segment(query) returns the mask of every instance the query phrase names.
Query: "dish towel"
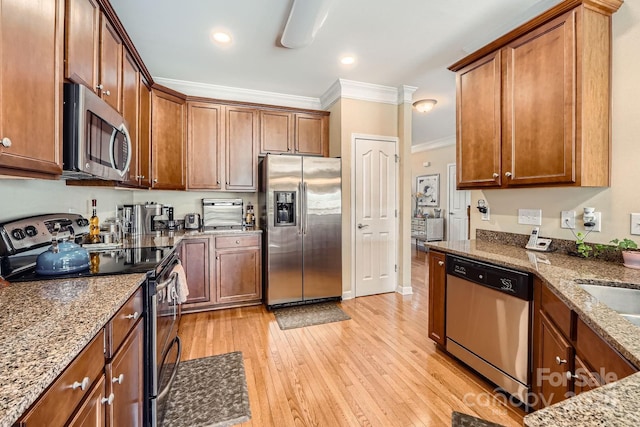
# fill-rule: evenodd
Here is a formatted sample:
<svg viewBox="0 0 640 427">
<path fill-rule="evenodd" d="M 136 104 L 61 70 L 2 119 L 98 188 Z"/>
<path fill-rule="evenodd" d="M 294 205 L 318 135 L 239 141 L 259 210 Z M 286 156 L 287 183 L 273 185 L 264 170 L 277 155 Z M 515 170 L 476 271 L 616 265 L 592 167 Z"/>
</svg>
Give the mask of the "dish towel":
<svg viewBox="0 0 640 427">
<path fill-rule="evenodd" d="M 184 269 L 179 261 L 174 267 L 172 271 L 172 275 L 173 273 L 177 274 L 176 282 L 177 298 L 177 303 L 181 304 L 186 302 L 189 294 L 189 291 L 187 283 L 186 276 Z"/>
</svg>

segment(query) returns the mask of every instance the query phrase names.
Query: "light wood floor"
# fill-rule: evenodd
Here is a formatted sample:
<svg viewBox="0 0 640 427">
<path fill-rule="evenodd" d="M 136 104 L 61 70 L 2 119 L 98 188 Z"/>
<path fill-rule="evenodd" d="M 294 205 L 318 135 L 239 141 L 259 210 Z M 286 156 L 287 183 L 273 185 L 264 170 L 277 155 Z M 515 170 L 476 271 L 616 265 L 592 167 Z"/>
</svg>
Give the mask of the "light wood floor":
<svg viewBox="0 0 640 427">
<path fill-rule="evenodd" d="M 242 351 L 247 379 L 252 418 L 245 426 L 450 426 L 451 411 L 459 411 L 508 426 L 522 425 L 523 412 L 503 404 L 505 398 L 492 392 L 492 387 L 451 358 L 435 348 L 435 344 L 427 337 L 427 293 L 425 255 L 414 251 L 412 266 L 413 295 L 407 296 L 391 293 L 342 301 L 341 306 L 352 320 L 284 331 L 280 330 L 273 315 L 261 306 L 183 315 L 180 334 L 184 344 L 183 360 L 192 359 L 234 351 Z"/>
</svg>

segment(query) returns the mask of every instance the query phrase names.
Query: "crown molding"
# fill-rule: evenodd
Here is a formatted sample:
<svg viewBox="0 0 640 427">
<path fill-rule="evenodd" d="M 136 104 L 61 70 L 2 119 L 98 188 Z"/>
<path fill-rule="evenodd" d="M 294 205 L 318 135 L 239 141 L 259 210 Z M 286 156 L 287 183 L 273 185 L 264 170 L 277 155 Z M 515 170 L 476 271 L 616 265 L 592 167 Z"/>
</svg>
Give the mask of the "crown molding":
<svg viewBox="0 0 640 427">
<path fill-rule="evenodd" d="M 456 135 L 453 135 L 445 137 L 439 139 L 422 143 L 416 144 L 411 146 L 411 152 L 413 153 L 431 150 L 445 147 L 455 145 L 456 141 Z"/>
<path fill-rule="evenodd" d="M 417 91 L 418 87 L 415 87 L 406 85 L 402 85 L 398 87 L 398 96 L 397 103 L 398 105 L 403 104 L 412 104 L 413 100 L 413 94 Z"/>
<path fill-rule="evenodd" d="M 313 110 L 318 110 L 323 109 L 319 98 L 291 95 L 279 93 L 231 87 L 157 77 L 152 79 L 157 83 L 190 96 L 228 100 L 262 104 L 274 105 Z"/>
<path fill-rule="evenodd" d="M 343 79 L 339 79 L 331 85 L 324 94 L 320 97 L 322 108 L 326 109 L 333 105 L 338 99 L 342 98 L 367 101 L 397 105 L 399 99 L 398 88 L 374 84 Z"/>
</svg>

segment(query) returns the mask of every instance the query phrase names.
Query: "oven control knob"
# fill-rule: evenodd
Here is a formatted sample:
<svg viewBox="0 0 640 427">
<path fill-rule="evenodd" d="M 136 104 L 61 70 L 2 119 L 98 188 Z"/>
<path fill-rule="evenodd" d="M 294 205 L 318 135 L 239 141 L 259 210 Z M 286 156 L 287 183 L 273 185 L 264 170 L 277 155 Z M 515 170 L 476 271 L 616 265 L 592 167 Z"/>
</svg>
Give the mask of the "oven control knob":
<svg viewBox="0 0 640 427">
<path fill-rule="evenodd" d="M 21 229 L 15 229 L 11 231 L 11 234 L 14 239 L 19 240 L 23 239 L 26 237 L 25 232 Z"/>
<path fill-rule="evenodd" d="M 31 225 L 29 226 L 27 226 L 24 230 L 27 236 L 32 237 L 36 236 L 38 233 L 38 232 L 35 226 Z"/>
</svg>

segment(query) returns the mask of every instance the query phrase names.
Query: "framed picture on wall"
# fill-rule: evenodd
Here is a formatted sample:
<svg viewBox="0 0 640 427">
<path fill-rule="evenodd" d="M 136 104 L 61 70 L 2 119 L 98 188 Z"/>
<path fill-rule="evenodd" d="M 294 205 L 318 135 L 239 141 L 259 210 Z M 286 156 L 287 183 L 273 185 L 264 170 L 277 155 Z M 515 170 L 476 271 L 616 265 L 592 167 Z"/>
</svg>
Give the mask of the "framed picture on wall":
<svg viewBox="0 0 640 427">
<path fill-rule="evenodd" d="M 433 174 L 429 175 L 416 176 L 416 192 L 422 194 L 418 197 L 417 204 L 420 207 L 439 207 L 439 180 L 440 174 Z"/>
</svg>

